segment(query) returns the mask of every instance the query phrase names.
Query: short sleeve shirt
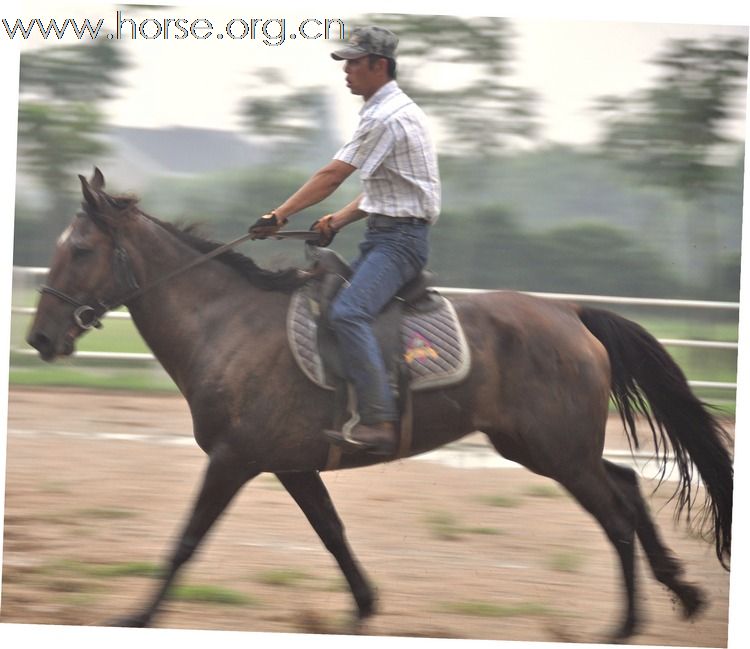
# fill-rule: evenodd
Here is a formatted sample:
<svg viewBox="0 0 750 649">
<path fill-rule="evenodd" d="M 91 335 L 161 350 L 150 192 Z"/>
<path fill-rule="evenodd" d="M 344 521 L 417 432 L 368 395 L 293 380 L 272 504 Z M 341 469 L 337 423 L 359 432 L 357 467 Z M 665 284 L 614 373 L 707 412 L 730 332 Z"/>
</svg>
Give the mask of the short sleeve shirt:
<svg viewBox="0 0 750 649">
<path fill-rule="evenodd" d="M 360 123 L 351 139 L 333 157 L 360 169 L 363 197 L 358 207 L 364 211 L 396 217 L 418 217 L 433 223 L 438 219 L 441 202 L 441 191 L 436 152 L 428 131 L 425 114 L 392 80 L 380 88 L 365 104 L 360 112 Z"/>
</svg>

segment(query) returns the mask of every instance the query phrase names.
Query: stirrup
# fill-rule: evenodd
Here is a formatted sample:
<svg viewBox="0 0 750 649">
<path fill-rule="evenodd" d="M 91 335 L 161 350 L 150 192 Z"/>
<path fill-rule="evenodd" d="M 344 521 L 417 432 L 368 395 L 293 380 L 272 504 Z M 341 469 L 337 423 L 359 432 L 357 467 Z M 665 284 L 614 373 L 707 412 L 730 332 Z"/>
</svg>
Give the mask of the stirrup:
<svg viewBox="0 0 750 649">
<path fill-rule="evenodd" d="M 341 431 L 326 429 L 323 432 L 330 442 L 346 450 L 356 451 L 357 450 L 366 450 L 369 445 L 354 439 L 351 434 L 354 428 L 360 421 L 359 414 L 355 408 L 350 415 L 352 415 L 343 425 Z"/>
</svg>

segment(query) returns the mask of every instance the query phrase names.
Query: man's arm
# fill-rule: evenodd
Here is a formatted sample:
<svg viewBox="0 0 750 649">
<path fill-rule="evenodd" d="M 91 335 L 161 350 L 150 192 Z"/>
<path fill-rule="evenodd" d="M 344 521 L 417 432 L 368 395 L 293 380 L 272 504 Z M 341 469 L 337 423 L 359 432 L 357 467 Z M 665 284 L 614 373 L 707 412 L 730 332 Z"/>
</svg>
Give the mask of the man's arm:
<svg viewBox="0 0 750 649">
<path fill-rule="evenodd" d="M 330 224 L 334 231 L 338 231 L 347 225 L 363 218 L 368 214 L 359 208 L 362 197 L 361 193 L 357 198 L 343 208 L 331 214 L 331 220 Z"/>
<path fill-rule="evenodd" d="M 273 211 L 280 219 L 284 221 L 294 214 L 323 200 L 332 194 L 356 168 L 350 164 L 337 160 L 333 160 L 318 171 L 291 196 Z"/>
<path fill-rule="evenodd" d="M 350 223 L 365 217 L 368 214 L 359 208 L 359 204 L 362 198 L 362 193 L 357 198 L 335 213 L 328 214 L 315 221 L 310 228 L 319 232 L 319 240 L 315 245 L 324 247 L 330 245 L 337 232 Z"/>
</svg>

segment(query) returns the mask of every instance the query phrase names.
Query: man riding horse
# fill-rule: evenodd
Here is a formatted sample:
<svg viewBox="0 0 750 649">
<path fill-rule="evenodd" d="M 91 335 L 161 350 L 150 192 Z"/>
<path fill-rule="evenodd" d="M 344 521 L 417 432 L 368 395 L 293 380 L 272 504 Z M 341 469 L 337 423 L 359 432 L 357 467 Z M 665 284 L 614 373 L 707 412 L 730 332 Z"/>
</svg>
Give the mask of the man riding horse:
<svg viewBox="0 0 750 649">
<path fill-rule="evenodd" d="M 259 219 L 249 230 L 259 238 L 271 236 L 284 226 L 292 215 L 327 198 L 357 169 L 361 171 L 362 193 L 345 207 L 316 221 L 312 227 L 320 233 L 319 245 L 327 246 L 340 229 L 353 222 L 367 217 L 367 230 L 348 285 L 340 291 L 332 305 L 329 319 L 337 337 L 349 380 L 354 385 L 360 421 L 346 437 L 339 431 L 325 431 L 330 440 L 348 449 L 365 450 L 378 455 L 392 455 L 396 447 L 397 406 L 388 378 L 383 357 L 372 328 L 375 317 L 404 285 L 419 274 L 427 262 L 429 227 L 437 220 L 440 208 L 441 192 L 436 152 L 429 135 L 424 113 L 399 87 L 396 81 L 396 36 L 385 28 L 370 26 L 353 30 L 347 46 L 330 54 L 334 60 L 345 60 L 346 85 L 353 94 L 362 96 L 365 102 L 360 112 L 360 122 L 351 140 L 338 151 L 331 162 L 318 171 L 281 205 Z"/>
</svg>

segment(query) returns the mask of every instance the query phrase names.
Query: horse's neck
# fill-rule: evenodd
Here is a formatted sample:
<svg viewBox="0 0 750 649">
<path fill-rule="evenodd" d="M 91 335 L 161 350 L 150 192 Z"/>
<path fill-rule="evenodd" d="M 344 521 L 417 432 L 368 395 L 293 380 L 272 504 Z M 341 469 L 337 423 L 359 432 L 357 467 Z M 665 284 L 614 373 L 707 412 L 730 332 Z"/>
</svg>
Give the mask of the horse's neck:
<svg viewBox="0 0 750 649">
<path fill-rule="evenodd" d="M 206 346 L 215 332 L 212 321 L 226 311 L 227 296 L 232 296 L 239 309 L 263 309 L 269 294 L 253 286 L 235 271 L 214 259 L 198 265 L 159 284 L 160 279 L 195 260 L 200 254 L 153 223 L 146 223 L 136 249 L 131 254 L 139 282 L 142 287 L 155 286 L 127 305 L 135 325 L 147 344 L 164 367 L 182 389 L 180 378 L 185 367 L 185 361 Z M 251 327 L 256 318 L 247 318 Z"/>
</svg>

